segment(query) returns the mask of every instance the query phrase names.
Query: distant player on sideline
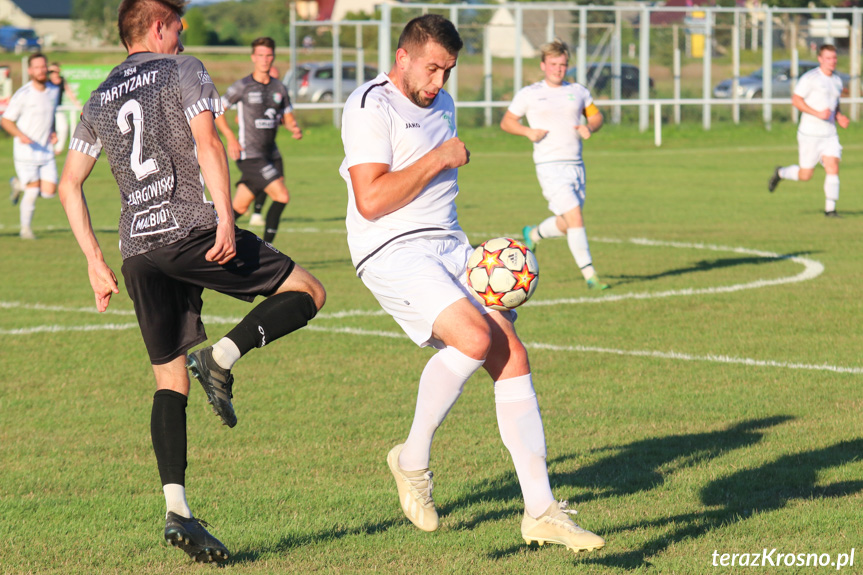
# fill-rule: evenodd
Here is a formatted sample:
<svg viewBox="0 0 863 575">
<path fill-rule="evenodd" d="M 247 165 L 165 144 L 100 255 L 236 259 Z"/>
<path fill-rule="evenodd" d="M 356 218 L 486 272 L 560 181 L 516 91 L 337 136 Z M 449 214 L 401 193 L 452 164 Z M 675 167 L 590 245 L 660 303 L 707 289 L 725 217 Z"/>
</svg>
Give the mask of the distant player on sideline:
<svg viewBox="0 0 863 575">
<path fill-rule="evenodd" d="M 49 198 L 55 196 L 57 184 L 57 170 L 53 146 L 57 141 L 54 125 L 55 113 L 59 96 L 59 89 L 48 81 L 47 58 L 39 52 L 28 56 L 28 74 L 31 80 L 14 93 L 0 122 L 4 130 L 14 137 L 13 157 L 17 176 L 10 180 L 11 191 L 10 199 L 14 205 L 20 201 L 20 238 L 30 240 L 37 239 L 31 227 L 38 196 Z"/>
<path fill-rule="evenodd" d="M 603 126 L 603 116 L 594 104 L 590 93 L 583 85 L 564 82 L 569 60 L 569 49 L 563 41 L 556 40 L 541 47 L 542 58 L 540 66 L 546 79 L 525 87 L 517 92 L 500 125 L 503 130 L 512 134 L 526 137 L 535 145 L 533 154 L 537 176 L 544 196 L 553 215 L 536 226 L 525 226 L 523 233 L 525 242 L 531 250 L 544 238 L 566 236 L 569 248 L 589 288 L 603 290 L 610 287 L 600 280 L 594 269 L 583 219 L 583 209 L 586 193 L 586 175 L 582 155 L 582 143 Z M 529 127 L 521 124 L 520 119 L 526 115 Z M 582 116 L 586 117 L 587 125 L 579 123 Z"/>
<path fill-rule="evenodd" d="M 456 217 L 457 169 L 469 162 L 469 151 L 457 136 L 453 98 L 442 89 L 456 63 L 463 42 L 452 23 L 437 14 L 411 19 L 400 36 L 393 69 L 354 90 L 344 107 L 342 135 L 346 156 L 339 171 L 348 185 L 347 232 L 352 261 L 360 277 L 379 302 L 417 345 L 438 348 L 421 375 L 414 419 L 407 440 L 391 449 L 386 459 L 395 479 L 402 511 L 416 526 L 425 531 L 435 531 L 440 523 L 434 502 L 430 454 L 434 434 L 459 397 L 468 378 L 483 366 L 492 378 L 500 435 L 512 456 L 526 506 L 521 528 L 524 540 L 560 543 L 575 551 L 596 549 L 604 546 L 604 539 L 577 526 L 568 515 L 575 512 L 554 498 L 548 478 L 543 424 L 531 376 L 527 353 L 514 328 L 515 313 L 484 308 L 466 286 L 466 266 L 472 248 Z"/>
<path fill-rule="evenodd" d="M 836 124 L 845 130 L 849 125 L 851 120 L 840 111 L 840 97 L 843 89 L 842 80 L 835 72 L 837 63 L 837 52 L 835 46 L 826 43 L 820 47 L 818 57 L 819 67 L 806 72 L 799 80 L 792 95 L 792 105 L 802 112 L 797 132 L 799 164 L 783 167 L 777 166 L 768 183 L 768 191 L 773 192 L 781 180 L 808 181 L 813 177 L 815 167 L 820 161 L 825 171 L 824 189 L 826 217 L 839 217 L 836 208 L 840 190 L 839 169 L 842 147 L 839 142 Z"/>
<path fill-rule="evenodd" d="M 283 125 L 290 130 L 294 139 L 302 139 L 302 132 L 294 117 L 287 89 L 278 79 L 271 76 L 270 72 L 275 55 L 275 44 L 274 39 L 264 37 L 253 40 L 251 59 L 253 63 L 253 73 L 230 86 L 223 97 L 224 107 L 237 104 L 240 137 L 236 138 L 223 115 L 216 119 L 216 125 L 227 140 L 228 155 L 236 161 L 241 173 L 233 203 L 235 218 L 246 212 L 258 193 L 265 192 L 273 199 L 266 217 L 264 240 L 271 243 L 275 237 L 282 213 L 289 200 L 289 192 L 285 184 L 282 157 L 276 145 L 276 138 L 279 126 Z"/>
<path fill-rule="evenodd" d="M 205 529 L 205 523 L 193 517 L 184 491 L 187 450 L 186 409 L 189 385 L 186 351 L 207 339 L 201 319 L 204 287 L 250 302 L 258 295 L 268 296 L 219 341 L 188 355 L 188 368 L 201 383 L 215 412 L 231 428 L 237 421 L 231 401 L 233 380 L 230 370 L 243 355 L 308 324 L 325 302 L 324 286 L 308 272 L 251 233 L 235 228 L 230 203 L 230 182 L 226 155 L 214 123 L 214 115 L 222 113 L 220 97 L 200 60 L 179 54 L 183 49 L 180 38 L 185 0 L 122 0 L 118 11 L 119 36 L 130 54 L 93 93 L 84 108 L 71 142 L 60 185 L 60 196 L 74 234 L 87 259 L 89 276 L 98 311 L 105 312 L 113 294 L 119 293 L 116 277 L 105 261 L 93 229 L 82 188 L 103 148 L 122 197 L 119 231 L 123 275 L 157 381 L 151 415 L 151 435 L 167 507 L 164 538 L 200 562 L 227 561 L 230 552 Z M 214 202 L 206 202 L 201 175 Z"/>
</svg>

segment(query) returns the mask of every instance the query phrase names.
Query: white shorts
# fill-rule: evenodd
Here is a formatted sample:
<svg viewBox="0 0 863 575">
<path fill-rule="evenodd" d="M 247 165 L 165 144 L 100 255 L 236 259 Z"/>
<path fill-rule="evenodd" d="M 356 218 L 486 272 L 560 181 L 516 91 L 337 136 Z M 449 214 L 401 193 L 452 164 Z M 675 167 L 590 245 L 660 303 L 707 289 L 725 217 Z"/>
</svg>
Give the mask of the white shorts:
<svg viewBox="0 0 863 575">
<path fill-rule="evenodd" d="M 467 298 L 483 315 L 489 311 L 475 298 L 467 285 L 466 265 L 473 250 L 470 244 L 455 236 L 419 237 L 393 244 L 375 258 L 364 265 L 360 277 L 386 312 L 392 316 L 413 342 L 422 347 L 430 346 L 442 350 L 446 345 L 432 336 L 434 322 L 442 311 L 460 299 Z"/>
<path fill-rule="evenodd" d="M 842 145 L 840 145 L 838 135 L 823 137 L 809 136 L 798 133 L 797 138 L 798 142 L 799 156 L 798 164 L 800 168 L 807 169 L 811 169 L 817 166 L 821 161 L 823 156 L 841 158 Z"/>
<path fill-rule="evenodd" d="M 53 159 L 43 164 L 39 164 L 15 161 L 14 164 L 18 180 L 22 186 L 39 181 L 57 184 L 58 180 L 56 161 Z"/>
<path fill-rule="evenodd" d="M 585 201 L 586 179 L 584 164 L 576 162 L 551 162 L 536 165 L 536 174 L 544 197 L 548 202 L 548 207 L 553 214 L 560 216 L 577 207 L 582 208 Z"/>
</svg>

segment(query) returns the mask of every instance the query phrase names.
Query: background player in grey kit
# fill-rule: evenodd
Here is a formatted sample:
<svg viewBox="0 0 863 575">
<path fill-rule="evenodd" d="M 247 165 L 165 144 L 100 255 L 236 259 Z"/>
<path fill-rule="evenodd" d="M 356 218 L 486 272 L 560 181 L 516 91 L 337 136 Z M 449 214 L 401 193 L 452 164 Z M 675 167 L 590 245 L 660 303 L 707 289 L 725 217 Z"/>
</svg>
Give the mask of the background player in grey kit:
<svg viewBox="0 0 863 575">
<path fill-rule="evenodd" d="M 318 279 L 251 233 L 234 227 L 227 159 L 213 119 L 222 112 L 221 99 L 201 61 L 179 54 L 184 0 L 123 0 L 119 9 L 119 32 L 130 56 L 110 73 L 84 107 L 61 177 L 60 197 L 76 238 L 87 259 L 89 276 L 98 311 L 106 311 L 113 294 L 119 293 L 116 277 L 105 261 L 93 229 L 82 188 L 104 146 L 122 198 L 119 232 L 125 284 L 131 298 L 157 383 L 151 414 L 151 436 L 167 505 L 165 539 L 201 562 L 227 561 L 228 549 L 205 530 L 204 523 L 193 517 L 185 493 L 186 445 L 186 407 L 190 381 L 186 371 L 187 351 L 207 338 L 201 319 L 203 288 L 208 288 L 250 302 L 258 295 L 269 296 L 215 345 L 189 354 L 188 366 L 201 383 L 213 408 L 228 426 L 237 424 L 231 400 L 233 379 L 229 369 L 244 354 L 306 325 L 324 304 L 325 292 Z M 206 202 L 201 175 L 214 202 Z"/>
<path fill-rule="evenodd" d="M 291 131 L 294 139 L 302 139 L 302 132 L 293 115 L 287 88 L 276 78 L 272 77 L 270 73 L 275 56 L 275 43 L 271 38 L 261 37 L 252 42 L 253 73 L 230 86 L 223 98 L 224 107 L 237 103 L 240 138 L 235 137 L 223 115 L 216 119 L 216 125 L 227 140 L 228 154 L 236 161 L 241 173 L 233 203 L 233 208 L 236 216 L 244 215 L 257 196 L 262 190 L 273 199 L 266 217 L 264 240 L 270 242 L 274 239 L 282 212 L 289 201 L 289 192 L 285 184 L 282 157 L 276 145 L 276 138 L 279 126 L 283 125 Z"/>
</svg>

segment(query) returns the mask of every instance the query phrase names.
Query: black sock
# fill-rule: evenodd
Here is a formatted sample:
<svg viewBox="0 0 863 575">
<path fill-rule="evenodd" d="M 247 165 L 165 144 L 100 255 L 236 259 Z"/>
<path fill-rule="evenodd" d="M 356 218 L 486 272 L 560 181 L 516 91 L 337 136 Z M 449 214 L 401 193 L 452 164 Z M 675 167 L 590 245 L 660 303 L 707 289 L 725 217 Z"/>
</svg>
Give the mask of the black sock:
<svg viewBox="0 0 863 575">
<path fill-rule="evenodd" d="M 233 210 L 235 220 L 241 217 L 243 214 L 238 212 L 235 210 Z"/>
<path fill-rule="evenodd" d="M 187 463 L 186 454 L 187 450 L 186 415 L 187 397 L 177 392 L 170 390 L 157 390 L 154 396 L 151 417 L 151 436 L 162 485 L 171 484 L 185 485 L 185 471 Z"/>
<path fill-rule="evenodd" d="M 267 242 L 272 242 L 278 229 L 281 215 L 286 205 L 285 203 L 273 201 L 268 211 L 266 218 L 265 234 L 263 239 Z"/>
<path fill-rule="evenodd" d="M 305 326 L 317 314 L 317 308 L 311 295 L 305 292 L 284 292 L 269 297 L 257 306 L 236 326 L 225 336 L 235 343 L 242 356 L 255 347 L 261 347 L 279 338 Z"/>
<path fill-rule="evenodd" d="M 254 213 L 260 214 L 262 210 L 265 200 L 267 196 L 266 192 L 263 191 L 256 194 L 255 196 L 253 212 Z"/>
</svg>

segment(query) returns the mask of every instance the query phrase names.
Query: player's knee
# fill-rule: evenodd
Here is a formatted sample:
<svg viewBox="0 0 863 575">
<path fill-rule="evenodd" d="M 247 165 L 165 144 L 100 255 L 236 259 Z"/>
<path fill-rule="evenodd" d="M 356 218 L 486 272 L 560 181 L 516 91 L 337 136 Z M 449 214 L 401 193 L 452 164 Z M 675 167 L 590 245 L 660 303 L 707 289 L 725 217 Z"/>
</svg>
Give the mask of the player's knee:
<svg viewBox="0 0 863 575">
<path fill-rule="evenodd" d="M 461 332 L 461 336 L 455 346 L 460 351 L 464 354 L 474 359 L 481 360 L 485 359 L 488 355 L 492 345 L 492 335 L 491 330 L 487 324 L 471 324 L 465 325 Z"/>
<path fill-rule="evenodd" d="M 326 291 L 322 283 L 314 276 L 306 270 L 297 264 L 295 264 L 294 269 L 288 277 L 281 285 L 275 293 L 290 292 L 302 292 L 308 294 L 313 300 L 318 311 L 322 308 L 326 300 Z"/>
<path fill-rule="evenodd" d="M 799 169 L 798 180 L 801 181 L 807 181 L 811 180 L 812 176 L 813 176 L 814 170 L 807 170 L 801 169 L 800 171 Z"/>
<path fill-rule="evenodd" d="M 313 298 L 318 312 L 324 306 L 326 299 L 326 290 L 321 282 L 312 276 L 312 280 L 315 280 L 309 284 L 309 289 L 307 293 Z"/>
</svg>

